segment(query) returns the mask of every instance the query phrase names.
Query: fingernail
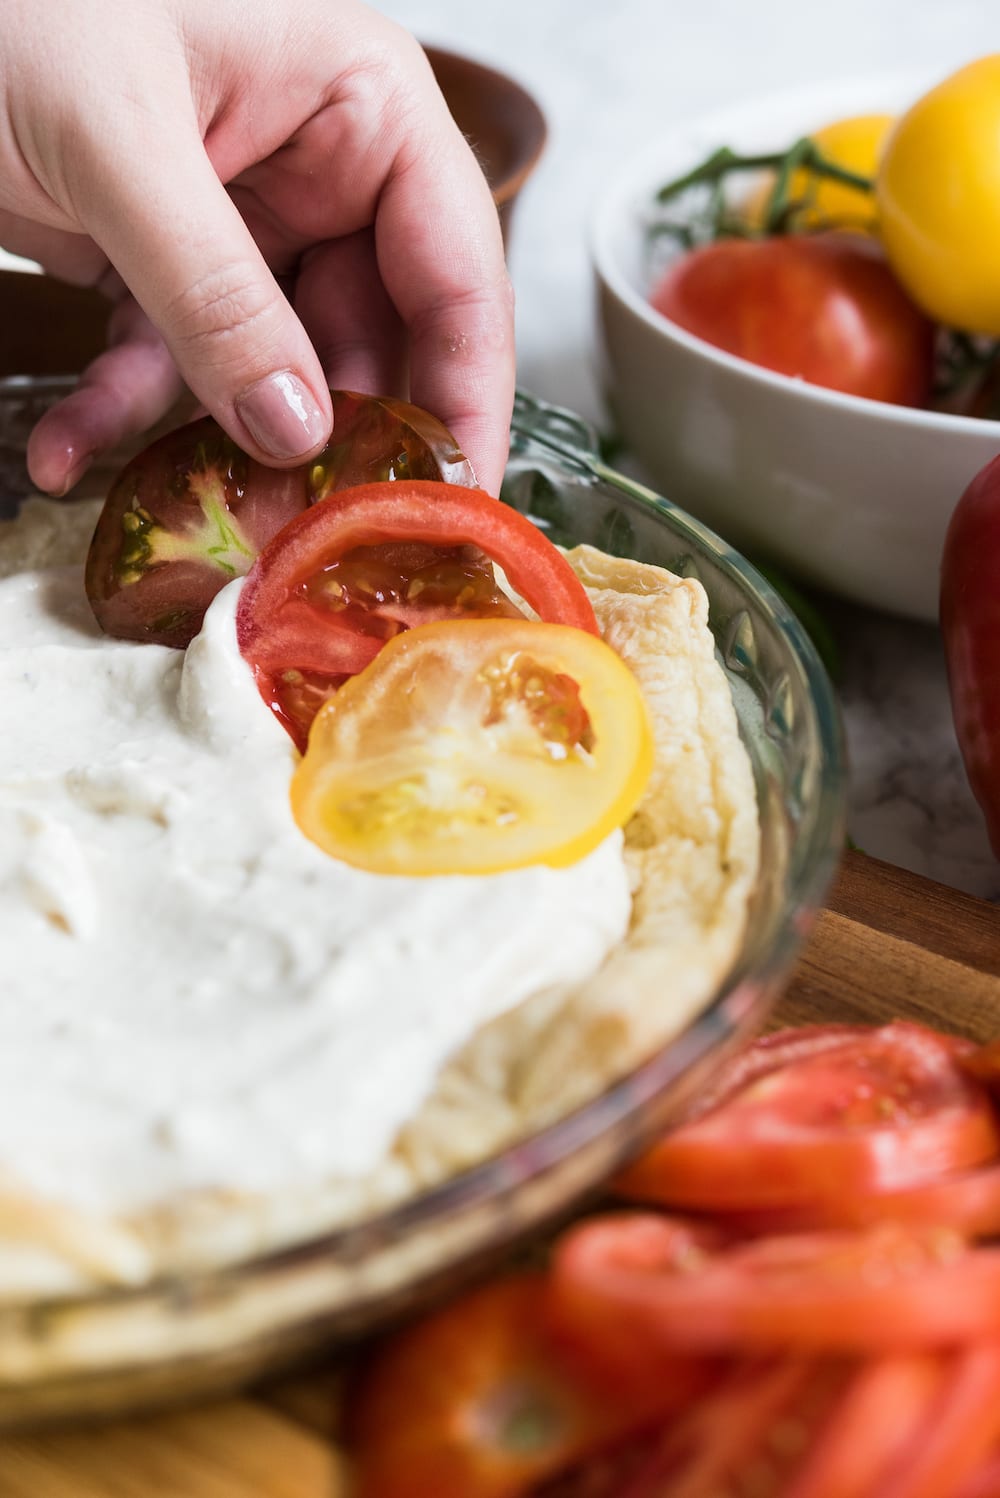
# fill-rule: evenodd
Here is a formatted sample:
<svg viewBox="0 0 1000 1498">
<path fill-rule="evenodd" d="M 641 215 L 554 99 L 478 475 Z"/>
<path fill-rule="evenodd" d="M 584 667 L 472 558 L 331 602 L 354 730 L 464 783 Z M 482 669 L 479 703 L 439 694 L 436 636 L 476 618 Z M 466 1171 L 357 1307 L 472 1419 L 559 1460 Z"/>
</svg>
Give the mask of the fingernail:
<svg viewBox="0 0 1000 1498">
<path fill-rule="evenodd" d="M 314 449 L 327 435 L 327 420 L 304 383 L 292 371 L 280 371 L 249 387 L 235 402 L 237 413 L 255 442 L 274 458 L 287 459 L 302 456 Z"/>
</svg>

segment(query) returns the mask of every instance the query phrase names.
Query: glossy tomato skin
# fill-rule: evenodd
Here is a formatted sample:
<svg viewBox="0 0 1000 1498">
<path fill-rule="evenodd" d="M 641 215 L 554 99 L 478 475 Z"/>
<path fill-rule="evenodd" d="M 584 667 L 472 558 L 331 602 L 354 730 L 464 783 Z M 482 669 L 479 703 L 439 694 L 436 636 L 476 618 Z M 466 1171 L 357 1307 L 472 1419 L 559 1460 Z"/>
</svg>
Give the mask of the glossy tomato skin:
<svg viewBox="0 0 1000 1498">
<path fill-rule="evenodd" d="M 994 852 L 1000 858 L 1000 458 L 995 459 L 976 475 L 961 497 L 953 513 L 946 536 L 941 565 L 940 617 L 956 734 L 971 788 L 982 809 Z"/>
<path fill-rule="evenodd" d="M 651 305 L 678 326 L 729 353 L 786 376 L 848 394 L 901 405 L 920 406 L 929 400 L 933 379 L 935 327 L 911 302 L 873 242 L 846 234 L 817 234 L 748 239 L 721 239 L 691 251 L 673 263 L 651 293 Z"/>
</svg>

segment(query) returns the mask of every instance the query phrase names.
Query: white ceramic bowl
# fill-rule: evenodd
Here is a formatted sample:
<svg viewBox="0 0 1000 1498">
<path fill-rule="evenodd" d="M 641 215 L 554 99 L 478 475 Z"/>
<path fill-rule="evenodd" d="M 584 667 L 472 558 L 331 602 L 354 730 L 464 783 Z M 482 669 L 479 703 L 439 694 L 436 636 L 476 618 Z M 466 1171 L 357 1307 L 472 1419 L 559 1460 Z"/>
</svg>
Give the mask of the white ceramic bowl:
<svg viewBox="0 0 1000 1498">
<path fill-rule="evenodd" d="M 724 143 L 743 150 L 777 150 L 828 121 L 860 113 L 901 110 L 937 79 L 913 74 L 855 80 L 799 90 L 692 121 L 662 139 L 623 174 L 597 205 L 591 236 L 598 295 L 598 322 L 606 394 L 626 444 L 664 494 L 705 521 L 752 558 L 770 559 L 830 591 L 896 614 L 936 620 L 940 550 L 951 510 L 971 477 L 1000 450 L 1000 422 L 914 410 L 828 391 L 754 366 L 683 331 L 649 307 L 644 228 L 656 190 Z"/>
</svg>

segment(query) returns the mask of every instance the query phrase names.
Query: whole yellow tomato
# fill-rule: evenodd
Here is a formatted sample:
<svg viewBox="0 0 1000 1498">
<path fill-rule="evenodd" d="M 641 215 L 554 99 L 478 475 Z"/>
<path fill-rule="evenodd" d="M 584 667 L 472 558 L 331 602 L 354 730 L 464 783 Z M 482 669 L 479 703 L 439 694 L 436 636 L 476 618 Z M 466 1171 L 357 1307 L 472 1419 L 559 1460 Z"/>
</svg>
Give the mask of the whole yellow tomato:
<svg viewBox="0 0 1000 1498">
<path fill-rule="evenodd" d="M 1000 336 L 1000 56 L 987 56 L 967 65 L 923 96 L 901 117 L 887 139 L 878 170 L 876 186 L 880 233 L 893 270 L 919 306 L 934 320 L 969 332 Z"/>
<path fill-rule="evenodd" d="M 789 186 L 789 199 L 807 204 L 795 217 L 795 229 L 810 229 L 836 227 L 867 233 L 875 232 L 876 210 L 874 196 L 857 188 L 801 170 L 792 174 Z M 882 146 L 894 121 L 892 115 L 870 114 L 836 121 L 810 133 L 810 137 L 824 156 L 834 164 L 863 176 L 874 179 Z M 750 196 L 744 211 L 750 223 L 756 227 L 762 226 L 774 180 L 773 174 Z"/>
</svg>

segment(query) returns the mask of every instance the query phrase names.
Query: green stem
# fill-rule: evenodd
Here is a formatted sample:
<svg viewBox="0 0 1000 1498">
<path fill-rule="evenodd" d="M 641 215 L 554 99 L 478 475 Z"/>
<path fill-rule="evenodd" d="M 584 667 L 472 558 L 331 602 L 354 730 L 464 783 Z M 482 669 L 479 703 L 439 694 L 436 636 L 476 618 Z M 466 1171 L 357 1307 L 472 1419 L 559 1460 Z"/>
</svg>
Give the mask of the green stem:
<svg viewBox="0 0 1000 1498">
<path fill-rule="evenodd" d="M 810 137 L 802 137 L 787 152 L 750 155 L 740 155 L 727 146 L 719 148 L 697 167 L 659 189 L 656 197 L 662 204 L 693 186 L 719 183 L 732 172 L 769 169 L 779 173 L 779 180 L 786 184 L 795 170 L 804 169 L 816 175 L 868 192 L 874 188 L 872 179 L 846 169 L 825 157 Z"/>
</svg>

